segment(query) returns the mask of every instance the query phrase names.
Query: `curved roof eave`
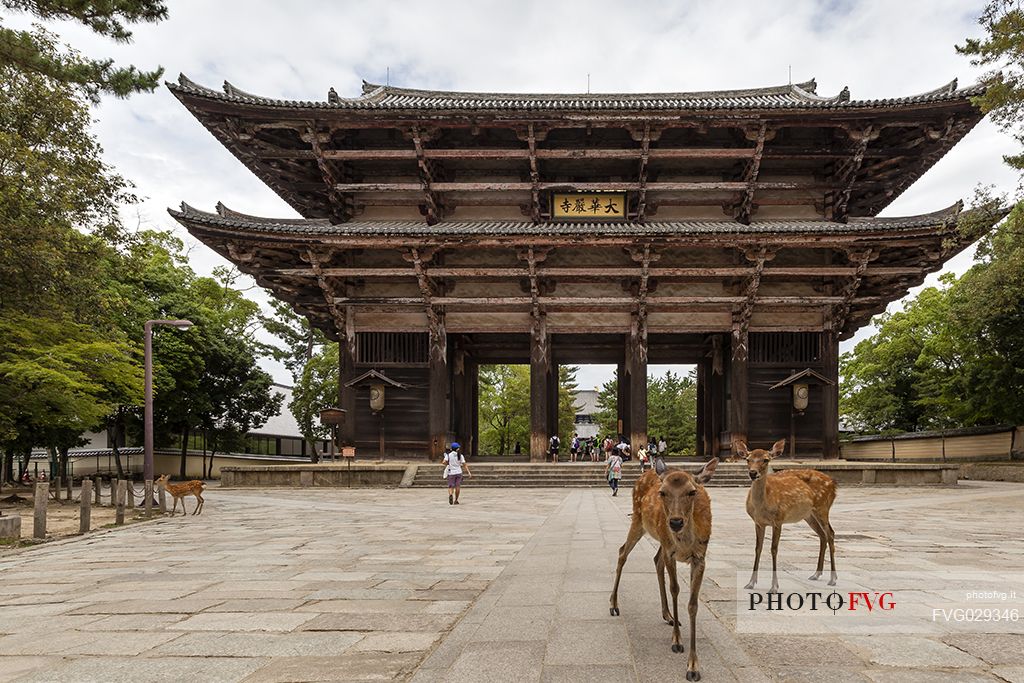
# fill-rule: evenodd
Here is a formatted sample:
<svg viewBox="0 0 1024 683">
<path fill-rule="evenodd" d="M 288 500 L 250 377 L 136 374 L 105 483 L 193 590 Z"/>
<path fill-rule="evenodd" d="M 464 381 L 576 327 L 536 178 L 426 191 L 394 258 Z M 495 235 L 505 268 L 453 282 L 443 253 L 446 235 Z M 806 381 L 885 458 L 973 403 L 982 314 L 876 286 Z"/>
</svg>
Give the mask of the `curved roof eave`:
<svg viewBox="0 0 1024 683">
<path fill-rule="evenodd" d="M 237 213 L 219 204 L 217 213 L 202 211 L 183 202 L 180 210 L 168 209 L 169 214 L 183 224 L 225 233 L 247 233 L 254 236 L 328 237 L 333 236 L 430 237 L 463 236 L 470 237 L 475 235 L 491 237 L 535 235 L 609 235 L 661 236 L 686 235 L 748 235 L 809 234 L 832 235 L 879 234 L 920 230 L 947 232 L 954 230 L 962 213 L 962 201 L 936 212 L 914 216 L 883 218 L 851 218 L 846 224 L 821 220 L 789 219 L 753 221 L 748 225 L 725 219 L 656 221 L 640 224 L 622 222 L 618 223 L 574 222 L 536 224 L 526 221 L 490 220 L 475 220 L 442 222 L 431 226 L 422 221 L 356 221 L 334 224 L 325 219 L 272 219 Z M 995 211 L 985 219 L 993 225 L 1005 215 L 1005 211 Z"/>
<path fill-rule="evenodd" d="M 364 83 L 362 95 L 352 98 L 340 97 L 332 88 L 323 102 L 269 98 L 244 91 L 225 81 L 222 92 L 201 85 L 181 74 L 177 83 L 166 82 L 167 87 L 179 98 L 189 96 L 241 105 L 304 110 L 361 110 L 540 111 L 676 110 L 693 111 L 716 110 L 762 110 L 815 109 L 834 110 L 895 107 L 947 102 L 968 102 L 985 91 L 985 84 L 979 83 L 959 89 L 956 80 L 928 92 L 905 97 L 863 100 L 852 100 L 847 87 L 831 98 L 817 95 L 815 81 L 753 89 L 668 93 L 548 94 L 526 93 L 478 93 L 413 89 Z"/>
</svg>

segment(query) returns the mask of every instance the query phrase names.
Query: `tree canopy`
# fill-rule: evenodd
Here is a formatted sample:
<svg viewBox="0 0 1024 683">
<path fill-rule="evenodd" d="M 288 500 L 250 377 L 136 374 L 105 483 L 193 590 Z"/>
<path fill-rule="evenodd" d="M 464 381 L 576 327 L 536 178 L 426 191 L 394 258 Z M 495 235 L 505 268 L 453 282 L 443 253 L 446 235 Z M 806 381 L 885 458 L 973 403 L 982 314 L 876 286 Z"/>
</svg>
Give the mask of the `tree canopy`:
<svg viewBox="0 0 1024 683">
<path fill-rule="evenodd" d="M 0 69 L 8 69 L 29 76 L 41 77 L 56 85 L 72 87 L 93 102 L 97 102 L 103 93 L 125 98 L 133 93 L 153 91 L 158 85 L 164 69 L 144 71 L 132 66 L 117 66 L 112 59 L 91 59 L 70 48 L 59 49 L 55 35 L 37 24 L 32 31 L 13 29 L 0 23 Z M 133 37 L 128 25 L 142 22 L 153 23 L 167 18 L 167 10 L 163 0 L 115 0 L 103 2 L 84 2 L 80 0 L 1 0 L 0 4 L 10 11 L 27 13 L 41 21 L 68 21 L 81 24 L 98 34 L 120 43 L 130 42 Z"/>
</svg>

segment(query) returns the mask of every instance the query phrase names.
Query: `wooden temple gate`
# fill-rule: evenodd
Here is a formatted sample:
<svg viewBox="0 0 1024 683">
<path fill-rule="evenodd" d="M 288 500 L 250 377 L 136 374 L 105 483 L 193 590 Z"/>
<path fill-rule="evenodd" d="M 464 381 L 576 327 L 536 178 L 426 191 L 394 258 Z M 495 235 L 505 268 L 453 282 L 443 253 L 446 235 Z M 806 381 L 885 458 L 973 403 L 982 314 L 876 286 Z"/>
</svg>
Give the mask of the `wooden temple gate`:
<svg viewBox="0 0 1024 683">
<path fill-rule="evenodd" d="M 283 101 L 251 95 L 226 83 L 222 93 L 182 79 L 170 89 L 225 146 L 303 217 L 277 220 L 243 214 L 219 205 L 214 213 L 185 206 L 171 214 L 191 232 L 339 342 L 341 386 L 373 369 L 404 387 L 388 397 L 387 453 L 437 456 L 448 441 L 459 440 L 478 452 L 478 371 L 483 363 L 530 363 L 531 458 L 542 458 L 557 420 L 558 365 L 605 362 L 619 367 L 619 413 L 623 431 L 637 447 L 647 438 L 647 366 L 651 363 L 695 363 L 698 377 L 698 453 L 707 456 L 728 452 L 736 438 L 760 445 L 795 433 L 798 456 L 838 456 L 838 344 L 998 221 L 999 214 L 951 208 L 922 216 L 881 218 L 876 215 L 968 132 L 982 117 L 970 99 L 983 90 L 949 85 L 915 97 L 853 102 L 846 90 L 833 97 L 818 96 L 813 82 L 753 90 L 641 95 L 542 95 L 434 92 L 365 84 L 361 97 L 341 98 L 332 89 L 326 102 Z M 340 391 L 340 404 L 349 414 L 343 441 L 374 453 L 380 436 L 365 386 Z"/>
</svg>

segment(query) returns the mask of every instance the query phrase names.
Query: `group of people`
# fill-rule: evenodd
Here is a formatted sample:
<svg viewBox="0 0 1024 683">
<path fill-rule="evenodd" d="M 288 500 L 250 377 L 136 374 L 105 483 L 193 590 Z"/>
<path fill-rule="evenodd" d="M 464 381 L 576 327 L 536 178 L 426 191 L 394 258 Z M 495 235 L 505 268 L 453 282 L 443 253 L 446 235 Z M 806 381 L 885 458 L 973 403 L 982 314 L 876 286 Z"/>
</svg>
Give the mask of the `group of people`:
<svg viewBox="0 0 1024 683">
<path fill-rule="evenodd" d="M 602 453 L 606 468 L 605 473 L 613 496 L 617 496 L 619 482 L 622 476 L 623 462 L 632 460 L 631 446 L 627 439 L 620 434 L 617 439 L 608 434 L 600 443 L 596 436 L 581 438 L 574 432 L 570 449 L 570 462 L 585 461 L 598 462 Z M 445 451 L 443 458 L 444 469 L 443 476 L 447 483 L 449 505 L 459 505 L 459 498 L 463 476 L 473 476 L 461 450 L 461 444 L 454 442 Z M 652 437 L 646 447 L 641 447 L 636 455 L 641 471 L 654 467 L 655 460 L 666 455 L 668 451 L 668 446 L 663 436 L 656 440 Z M 549 439 L 549 457 L 557 464 L 560 445 L 560 438 L 555 434 Z"/>
<path fill-rule="evenodd" d="M 578 433 L 574 433 L 570 444 L 569 455 L 569 462 L 585 461 L 596 462 L 607 461 L 613 451 L 625 461 L 632 460 L 631 447 L 626 438 L 620 434 L 616 439 L 610 435 L 601 440 L 596 436 L 581 438 Z M 668 451 L 668 446 L 663 436 L 656 440 L 652 436 L 646 448 L 641 448 L 637 456 L 646 467 L 656 456 L 664 457 Z M 549 442 L 548 456 L 552 462 L 558 463 L 561 442 L 559 437 L 556 433 L 550 437 Z"/>
<path fill-rule="evenodd" d="M 618 489 L 622 474 L 623 463 L 632 459 L 631 447 L 627 440 L 621 436 L 616 440 L 609 436 L 604 439 L 602 447 L 605 453 L 606 476 L 613 496 L 617 496 Z M 646 446 L 639 449 L 636 456 L 642 474 L 646 469 L 655 467 L 655 460 L 667 454 L 669 448 L 663 437 L 655 441 L 652 437 Z"/>
</svg>

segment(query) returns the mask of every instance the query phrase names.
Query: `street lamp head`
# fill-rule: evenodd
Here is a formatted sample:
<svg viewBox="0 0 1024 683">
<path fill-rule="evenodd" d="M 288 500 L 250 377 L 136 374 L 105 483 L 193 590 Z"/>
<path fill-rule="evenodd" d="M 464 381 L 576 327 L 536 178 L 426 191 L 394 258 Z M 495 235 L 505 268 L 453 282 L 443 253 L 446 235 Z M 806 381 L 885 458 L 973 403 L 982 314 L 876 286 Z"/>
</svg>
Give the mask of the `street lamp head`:
<svg viewBox="0 0 1024 683">
<path fill-rule="evenodd" d="M 345 421 L 346 411 L 336 407 L 327 407 L 320 410 L 320 419 L 322 424 L 332 426 L 337 426 L 343 424 Z"/>
<path fill-rule="evenodd" d="M 186 319 L 182 319 L 180 320 L 168 321 L 168 325 L 184 330 L 189 329 L 194 326 L 194 323 Z"/>
</svg>

